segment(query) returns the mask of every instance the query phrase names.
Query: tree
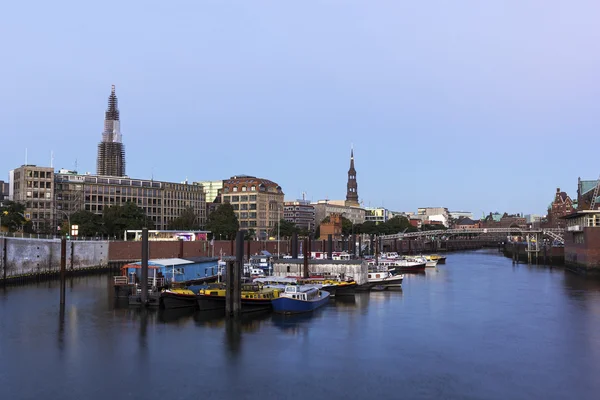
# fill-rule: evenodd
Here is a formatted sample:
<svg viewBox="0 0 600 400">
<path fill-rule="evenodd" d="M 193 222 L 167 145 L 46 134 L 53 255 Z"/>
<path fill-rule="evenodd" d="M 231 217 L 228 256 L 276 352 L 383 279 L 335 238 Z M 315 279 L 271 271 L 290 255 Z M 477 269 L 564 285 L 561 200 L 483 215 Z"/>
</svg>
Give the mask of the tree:
<svg viewBox="0 0 600 400">
<path fill-rule="evenodd" d="M 95 236 L 99 234 L 103 234 L 102 216 L 93 213 L 89 211 L 84 210 L 80 210 L 70 215 L 70 221 L 71 225 L 78 225 L 78 236 Z M 64 232 L 64 234 L 70 234 L 70 228 L 67 223 L 66 229 L 61 228 L 61 232 Z"/>
<path fill-rule="evenodd" d="M 271 236 L 276 237 L 279 235 L 280 238 L 290 238 L 294 232 L 299 232 L 299 229 L 294 222 L 292 222 L 282 219 L 277 223 L 276 223 L 270 234 Z M 278 226 L 280 227 L 278 232 Z"/>
<path fill-rule="evenodd" d="M 4 201 L 2 206 L 0 209 L 1 225 L 8 228 L 8 232 L 14 232 L 22 229 L 24 233 L 32 233 L 32 223 L 24 217 L 25 209 L 25 205 L 23 204 L 11 201 Z"/>
<path fill-rule="evenodd" d="M 200 228 L 197 222 L 197 216 L 194 211 L 192 207 L 186 207 L 182 212 L 179 217 L 178 217 L 169 223 L 169 229 L 178 230 L 195 230 Z"/>
<path fill-rule="evenodd" d="M 210 214 L 205 228 L 212 233 L 212 237 L 219 236 L 223 236 L 227 239 L 231 240 L 235 239 L 236 234 L 239 229 L 239 223 L 237 217 L 234 212 L 232 205 L 228 203 L 223 203 L 214 211 Z"/>
<path fill-rule="evenodd" d="M 361 229 L 361 233 L 368 234 L 374 234 L 378 233 L 378 229 L 376 223 L 373 221 L 365 221 L 362 225 Z"/>
<path fill-rule="evenodd" d="M 108 207 L 103 210 L 103 220 L 106 233 L 111 236 L 122 238 L 125 230 L 137 230 L 146 227 L 150 229 L 154 229 L 154 224 L 152 220 L 146 216 L 145 212 L 135 204 L 131 202 L 128 202 L 123 205 L 117 205 Z M 71 218 L 71 222 L 73 225 L 73 221 Z"/>
<path fill-rule="evenodd" d="M 342 234 L 346 236 L 350 235 L 353 231 L 353 226 L 352 221 L 347 218 L 343 216 L 342 217 Z"/>
<path fill-rule="evenodd" d="M 409 230 L 411 226 L 409 221 L 406 217 L 400 216 L 395 216 L 384 223 L 379 225 L 379 233 L 384 234 L 395 234 Z"/>
<path fill-rule="evenodd" d="M 244 236 L 244 240 L 251 241 L 252 239 L 253 241 L 256 236 L 256 232 L 254 228 L 249 228 L 251 229 L 247 230 Z"/>
</svg>

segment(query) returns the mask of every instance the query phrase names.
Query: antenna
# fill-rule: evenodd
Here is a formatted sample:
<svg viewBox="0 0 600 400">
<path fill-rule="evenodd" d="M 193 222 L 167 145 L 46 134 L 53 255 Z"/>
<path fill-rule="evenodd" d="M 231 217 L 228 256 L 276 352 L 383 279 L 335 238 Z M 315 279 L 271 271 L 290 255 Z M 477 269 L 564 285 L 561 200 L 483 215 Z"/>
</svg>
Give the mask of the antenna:
<svg viewBox="0 0 600 400">
<path fill-rule="evenodd" d="M 51 151 L 51 158 L 50 167 L 53 168 L 54 155 L 52 149 Z"/>
<path fill-rule="evenodd" d="M 25 165 L 29 164 L 28 163 L 28 150 L 29 149 L 25 148 Z"/>
<path fill-rule="evenodd" d="M 75 159 L 75 164 L 74 162 L 75 169 L 76 174 L 77 172 L 78 164 L 77 159 Z"/>
</svg>

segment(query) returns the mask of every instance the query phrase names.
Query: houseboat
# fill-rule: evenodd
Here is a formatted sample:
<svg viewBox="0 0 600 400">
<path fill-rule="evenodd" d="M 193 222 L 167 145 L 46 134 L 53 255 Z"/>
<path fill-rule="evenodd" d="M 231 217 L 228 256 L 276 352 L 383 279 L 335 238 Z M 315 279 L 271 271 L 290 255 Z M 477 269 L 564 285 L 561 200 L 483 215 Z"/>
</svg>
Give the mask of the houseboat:
<svg viewBox="0 0 600 400">
<path fill-rule="evenodd" d="M 256 283 L 247 283 L 241 285 L 241 305 L 243 313 L 272 310 L 272 300 L 278 297 L 280 290 L 273 288 L 262 287 Z M 217 287 L 213 286 L 200 290 L 196 298 L 198 306 L 201 311 L 218 310 L 225 310 L 226 300 L 226 290 L 225 286 Z"/>
<path fill-rule="evenodd" d="M 195 308 L 197 307 L 196 295 L 193 291 L 186 288 L 172 288 L 170 289 L 165 289 L 161 292 L 160 297 L 160 306 L 165 309 L 188 308 L 188 307 Z"/>
<path fill-rule="evenodd" d="M 291 286 L 286 286 L 285 291 L 272 301 L 273 310 L 278 313 L 289 314 L 303 313 L 312 311 L 322 306 L 328 302 L 330 296 L 329 292 L 317 288 L 313 286 L 307 285 L 302 286 L 290 285 Z"/>
</svg>

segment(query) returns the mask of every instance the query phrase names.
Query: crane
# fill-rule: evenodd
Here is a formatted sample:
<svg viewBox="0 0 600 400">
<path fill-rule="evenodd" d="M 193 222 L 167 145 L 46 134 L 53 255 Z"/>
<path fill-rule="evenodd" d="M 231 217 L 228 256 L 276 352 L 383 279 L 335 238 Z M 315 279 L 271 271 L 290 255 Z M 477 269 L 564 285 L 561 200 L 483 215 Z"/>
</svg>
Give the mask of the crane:
<svg viewBox="0 0 600 400">
<path fill-rule="evenodd" d="M 596 205 L 596 199 L 599 193 L 600 189 L 600 176 L 599 178 L 596 183 L 596 184 L 592 197 L 590 205 L 590 210 L 594 210 Z"/>
</svg>

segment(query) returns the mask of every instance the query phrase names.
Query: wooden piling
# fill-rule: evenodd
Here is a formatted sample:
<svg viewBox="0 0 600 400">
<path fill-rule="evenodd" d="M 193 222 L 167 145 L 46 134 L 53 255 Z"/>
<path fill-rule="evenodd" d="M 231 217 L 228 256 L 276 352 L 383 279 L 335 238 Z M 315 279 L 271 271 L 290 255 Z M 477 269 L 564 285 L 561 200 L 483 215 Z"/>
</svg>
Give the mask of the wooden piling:
<svg viewBox="0 0 600 400">
<path fill-rule="evenodd" d="M 7 273 L 7 239 L 5 236 L 3 239 L 2 262 L 3 270 L 3 281 L 4 285 L 6 285 Z"/>
<path fill-rule="evenodd" d="M 239 317 L 241 314 L 241 278 L 243 270 L 244 246 L 244 239 L 246 231 L 245 230 L 241 230 L 237 232 L 236 243 L 236 261 L 233 272 L 233 288 L 232 303 L 233 301 L 232 309 L 234 317 Z"/>
<path fill-rule="evenodd" d="M 144 227 L 146 228 L 142 228 L 141 264 L 141 302 L 142 306 L 146 306 L 148 302 L 148 259 L 149 253 L 148 232 L 148 228 Z"/>
<path fill-rule="evenodd" d="M 66 277 L 66 238 L 64 235 L 61 239 L 61 247 L 60 270 L 60 304 L 63 305 L 65 304 Z"/>
<path fill-rule="evenodd" d="M 332 234 L 328 234 L 327 245 L 327 258 L 328 260 L 332 260 L 333 243 Z"/>
<path fill-rule="evenodd" d="M 304 238 L 304 248 L 303 269 L 303 277 L 308 279 L 309 275 L 309 260 L 308 262 L 311 253 L 309 248 L 310 246 L 309 244 L 310 242 L 308 238 Z"/>
</svg>

